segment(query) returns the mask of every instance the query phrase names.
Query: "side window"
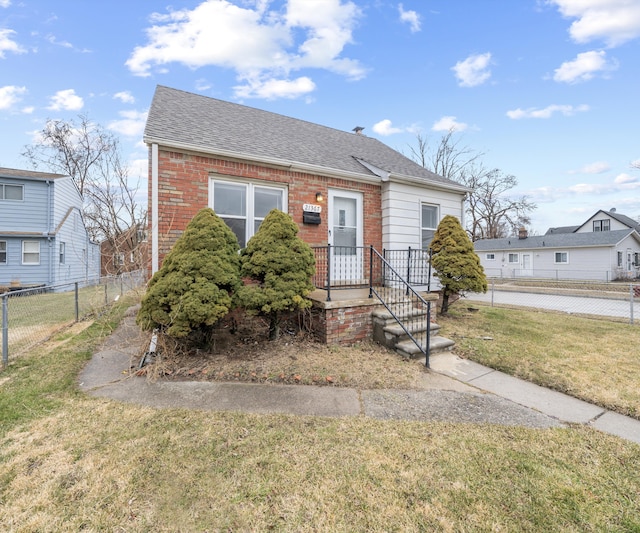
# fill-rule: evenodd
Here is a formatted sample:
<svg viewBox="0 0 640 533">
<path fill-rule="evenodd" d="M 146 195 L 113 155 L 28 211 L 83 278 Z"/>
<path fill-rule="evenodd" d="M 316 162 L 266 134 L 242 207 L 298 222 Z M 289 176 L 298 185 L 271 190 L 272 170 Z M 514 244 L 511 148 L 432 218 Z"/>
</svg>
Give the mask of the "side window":
<svg viewBox="0 0 640 533">
<path fill-rule="evenodd" d="M 22 265 L 40 265 L 40 241 L 22 241 Z"/>
<path fill-rule="evenodd" d="M 432 241 L 439 222 L 439 210 L 438 205 L 422 204 L 421 209 L 421 241 L 423 249 L 428 249 Z"/>
<path fill-rule="evenodd" d="M 0 200 L 5 200 L 22 201 L 24 197 L 24 188 L 22 185 L 18 185 L 0 184 Z"/>
<path fill-rule="evenodd" d="M 568 259 L 568 252 L 555 252 L 555 256 L 554 261 L 557 264 L 566 264 L 569 262 Z"/>
<path fill-rule="evenodd" d="M 7 262 L 7 242 L 5 241 L 0 241 L 0 264 L 6 264 Z"/>
<path fill-rule="evenodd" d="M 65 264 L 65 257 L 66 247 L 65 242 L 60 242 L 59 251 L 59 263 L 61 264 Z"/>
<path fill-rule="evenodd" d="M 517 253 L 509 253 L 508 258 L 508 262 L 511 263 L 519 263 L 519 254 Z"/>
<path fill-rule="evenodd" d="M 485 259 L 488 260 L 495 260 L 495 254 L 493 253 L 488 253 L 485 255 Z"/>
</svg>

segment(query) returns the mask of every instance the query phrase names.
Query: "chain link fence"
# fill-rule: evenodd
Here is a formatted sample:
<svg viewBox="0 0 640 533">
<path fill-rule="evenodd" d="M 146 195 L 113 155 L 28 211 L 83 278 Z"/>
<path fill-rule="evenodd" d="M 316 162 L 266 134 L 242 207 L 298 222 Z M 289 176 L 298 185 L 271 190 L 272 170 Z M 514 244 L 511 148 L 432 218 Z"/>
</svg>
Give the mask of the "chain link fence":
<svg viewBox="0 0 640 533">
<path fill-rule="evenodd" d="M 0 330 L 0 345 L 2 349 L 2 366 L 8 365 L 10 355 L 14 357 L 49 338 L 55 333 L 70 324 L 96 314 L 130 291 L 141 287 L 146 281 L 145 271 L 141 270 L 116 276 L 103 277 L 97 284 L 69 283 L 30 289 L 6 292 L 0 295 L 2 326 Z"/>
<path fill-rule="evenodd" d="M 602 283 L 597 282 L 564 280 L 560 281 L 547 280 L 521 279 L 516 280 L 490 279 L 488 292 L 484 294 L 470 293 L 466 295 L 466 301 L 487 303 L 497 307 L 519 307 L 553 311 L 582 316 L 595 317 L 627 322 L 631 324 L 640 323 L 640 284 L 624 282 Z"/>
</svg>

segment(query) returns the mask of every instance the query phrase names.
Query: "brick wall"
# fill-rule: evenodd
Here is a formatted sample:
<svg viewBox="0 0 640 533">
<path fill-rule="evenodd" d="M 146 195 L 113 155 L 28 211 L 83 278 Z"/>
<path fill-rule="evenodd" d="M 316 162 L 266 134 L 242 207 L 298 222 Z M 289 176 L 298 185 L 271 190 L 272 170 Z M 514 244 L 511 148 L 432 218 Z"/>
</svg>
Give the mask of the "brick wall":
<svg viewBox="0 0 640 533">
<path fill-rule="evenodd" d="M 373 335 L 373 326 L 372 311 L 377 307 L 370 302 L 359 305 L 355 302 L 340 304 L 336 302 L 327 307 L 324 302 L 314 301 L 314 306 L 311 311 L 312 319 L 312 329 L 319 341 L 328 344 L 350 345 L 366 340 L 371 340 Z"/>
<path fill-rule="evenodd" d="M 170 151 L 160 148 L 158 155 L 159 219 L 157 224 L 159 239 L 159 264 L 197 212 L 208 205 L 209 178 L 213 174 L 286 185 L 288 189 L 288 211 L 300 229 L 299 236 L 312 246 L 326 245 L 328 232 L 326 199 L 330 188 L 362 192 L 364 201 L 364 245 L 373 244 L 378 250 L 382 247 L 381 188 L 379 184 L 362 183 L 300 172 L 294 172 L 287 169 L 204 156 L 199 154 Z M 322 221 L 320 225 L 309 225 L 302 222 L 302 206 L 306 203 L 316 204 L 316 192 L 321 192 L 325 198 L 322 203 Z M 156 224 L 149 213 L 150 232 Z M 149 177 L 149 198 L 151 198 L 151 177 Z"/>
</svg>

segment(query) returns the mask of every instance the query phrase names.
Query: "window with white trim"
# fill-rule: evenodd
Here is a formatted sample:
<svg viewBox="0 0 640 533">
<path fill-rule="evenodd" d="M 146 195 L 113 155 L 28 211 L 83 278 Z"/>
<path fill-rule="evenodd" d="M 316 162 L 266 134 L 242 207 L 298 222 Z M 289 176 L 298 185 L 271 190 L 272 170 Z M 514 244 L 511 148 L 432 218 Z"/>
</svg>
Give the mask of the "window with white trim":
<svg viewBox="0 0 640 533">
<path fill-rule="evenodd" d="M 40 241 L 34 240 L 26 240 L 22 242 L 22 265 L 40 265 Z"/>
<path fill-rule="evenodd" d="M 519 254 L 517 253 L 509 253 L 508 256 L 508 262 L 511 263 L 519 263 Z"/>
<path fill-rule="evenodd" d="M 0 183 L 0 200 L 5 200 L 22 201 L 24 197 L 24 186 L 20 185 L 12 185 Z"/>
<path fill-rule="evenodd" d="M 617 265 L 618 267 L 622 267 L 623 259 L 623 252 L 619 251 L 617 253 Z"/>
<path fill-rule="evenodd" d="M 439 222 L 439 207 L 436 205 L 426 204 L 422 204 L 421 209 L 421 243 L 423 249 L 428 249 L 432 241 Z"/>
<path fill-rule="evenodd" d="M 0 264 L 7 264 L 7 242 L 5 241 L 0 241 Z"/>
<path fill-rule="evenodd" d="M 486 253 L 485 255 L 485 259 L 488 260 L 492 261 L 495 260 L 495 254 L 493 253 Z"/>
<path fill-rule="evenodd" d="M 66 247 L 65 242 L 60 242 L 59 247 L 59 263 L 61 264 L 65 264 Z"/>
<path fill-rule="evenodd" d="M 567 264 L 569 263 L 568 258 L 568 252 L 555 252 L 554 257 L 554 263 L 557 264 Z"/>
<path fill-rule="evenodd" d="M 286 187 L 266 186 L 261 184 L 237 182 L 215 179 L 211 179 L 211 196 L 212 206 L 215 212 L 231 229 L 237 237 L 241 248 L 245 247 L 247 242 L 257 231 L 260 225 L 268 213 L 273 209 L 278 209 L 286 212 Z"/>
<path fill-rule="evenodd" d="M 595 232 L 608 231 L 610 230 L 610 220 L 608 219 L 603 219 L 601 220 L 594 220 L 593 223 L 593 231 Z"/>
</svg>

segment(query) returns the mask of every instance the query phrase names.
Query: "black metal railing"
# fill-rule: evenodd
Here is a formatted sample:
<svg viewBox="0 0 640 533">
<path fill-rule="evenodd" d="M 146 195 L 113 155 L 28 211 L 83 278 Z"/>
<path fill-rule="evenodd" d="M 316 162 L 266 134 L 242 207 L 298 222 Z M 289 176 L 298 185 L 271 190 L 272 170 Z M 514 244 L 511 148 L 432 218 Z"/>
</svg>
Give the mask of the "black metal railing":
<svg viewBox="0 0 640 533">
<path fill-rule="evenodd" d="M 429 367 L 430 334 L 431 316 L 431 302 L 426 300 L 420 294 L 389 261 L 371 246 L 370 251 L 370 296 L 375 295 L 397 322 L 407 336 L 415 344 L 425 357 L 425 365 Z M 426 273 L 428 280 L 431 274 L 429 266 Z"/>
<path fill-rule="evenodd" d="M 404 279 L 413 286 L 417 286 L 426 287 L 426 291 L 430 291 L 431 277 L 430 250 L 426 249 L 414 248 L 409 247 L 406 249 L 384 249 L 382 255 L 387 262 L 399 273 L 403 275 Z"/>
<path fill-rule="evenodd" d="M 326 246 L 312 247 L 316 262 L 316 273 L 313 279 L 314 287 L 327 290 L 327 301 L 331 301 L 331 291 L 343 289 L 368 288 L 369 284 L 368 276 L 370 255 L 368 247 L 335 246 L 328 245 Z"/>
</svg>

